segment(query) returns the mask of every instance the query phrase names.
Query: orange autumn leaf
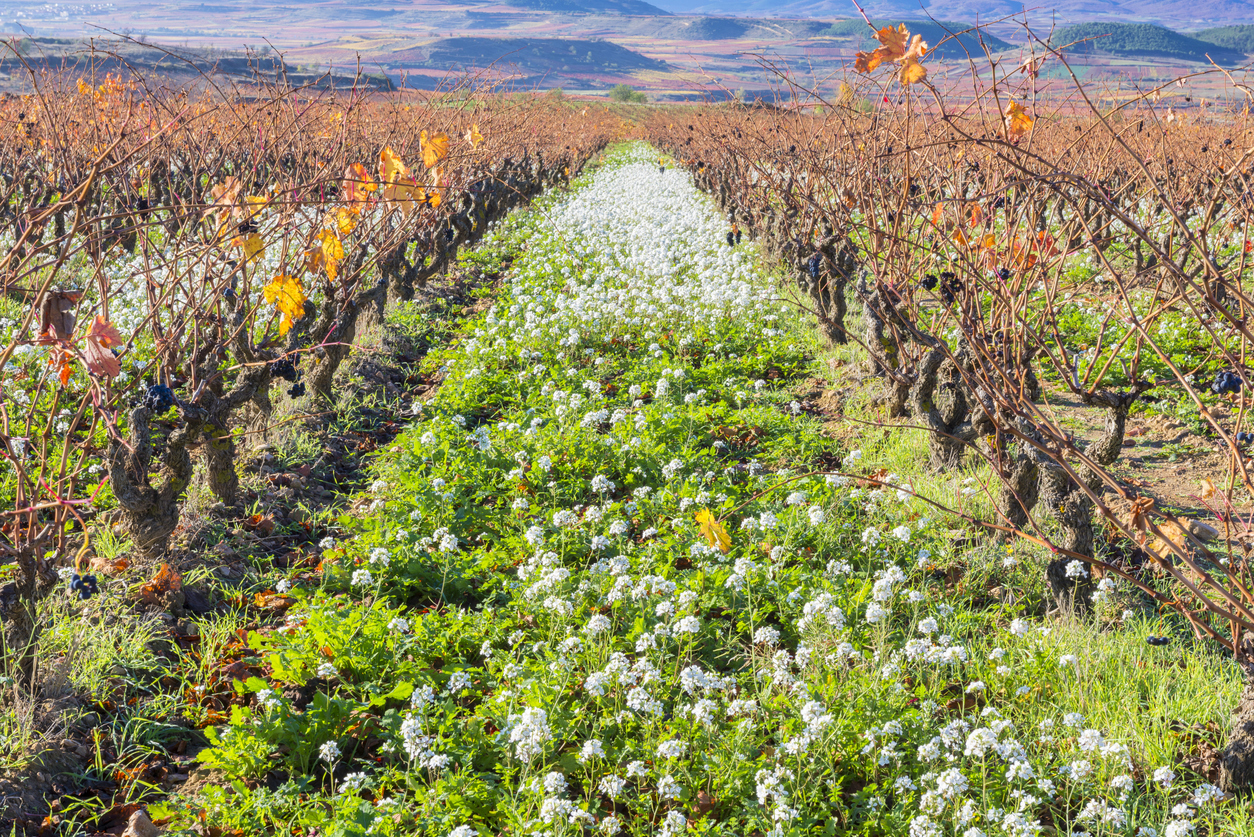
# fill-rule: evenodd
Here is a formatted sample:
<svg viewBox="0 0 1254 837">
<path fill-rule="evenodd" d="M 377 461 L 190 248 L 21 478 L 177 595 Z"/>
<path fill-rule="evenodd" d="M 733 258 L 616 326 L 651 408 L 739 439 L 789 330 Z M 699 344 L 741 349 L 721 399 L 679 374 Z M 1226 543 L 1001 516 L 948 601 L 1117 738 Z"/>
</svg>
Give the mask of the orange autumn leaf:
<svg viewBox="0 0 1254 837">
<path fill-rule="evenodd" d="M 398 205 L 408 214 L 416 208 L 429 205 L 433 208 L 438 208 L 441 202 L 439 191 L 434 188 L 429 189 L 419 186 L 412 177 L 406 176 L 399 181 L 388 185 L 384 190 L 384 201 Z"/>
<path fill-rule="evenodd" d="M 911 36 L 905 24 L 901 24 L 896 28 L 887 25 L 876 32 L 873 37 L 882 45 L 872 52 L 857 52 L 855 58 L 855 68 L 857 72 L 870 73 L 882 64 L 894 62 L 900 63 L 899 78 L 902 83 L 908 85 L 926 79 L 927 71 L 919 61 L 927 54 L 928 46 L 918 34 Z"/>
<path fill-rule="evenodd" d="M 1030 131 L 1035 120 L 1027 112 L 1021 104 L 1011 100 L 1004 117 L 1004 130 L 1006 138 L 1011 142 L 1017 142 L 1021 139 Z"/>
<path fill-rule="evenodd" d="M 474 148 L 478 148 L 479 145 L 483 143 L 485 138 L 483 136 L 479 131 L 477 124 L 473 124 L 471 128 L 466 133 L 465 137 L 468 143 Z"/>
<path fill-rule="evenodd" d="M 370 193 L 376 191 L 378 187 L 364 165 L 360 163 L 354 163 L 346 167 L 342 184 L 345 200 L 351 203 L 363 202 L 368 199 Z"/>
<path fill-rule="evenodd" d="M 905 56 L 910 36 L 906 26 L 903 22 L 895 29 L 890 26 L 884 26 L 872 36 L 883 45 L 877 51 L 883 50 L 884 60 L 895 61 Z"/>
<path fill-rule="evenodd" d="M 139 588 L 139 599 L 148 604 L 158 604 L 160 600 L 166 593 L 179 590 L 182 586 L 181 575 L 167 563 L 163 563 L 154 577 Z"/>
<path fill-rule="evenodd" d="M 264 609 L 278 611 L 283 611 L 289 608 L 297 602 L 294 598 L 276 593 L 272 591 L 266 591 L 254 594 L 253 601 L 254 606 L 260 609 Z"/>
<path fill-rule="evenodd" d="M 73 373 L 74 354 L 62 347 L 61 349 L 54 349 L 49 356 L 49 364 L 52 366 L 59 366 L 58 377 L 62 386 L 67 385 L 69 380 Z"/>
<path fill-rule="evenodd" d="M 1011 263 L 1016 269 L 1025 270 L 1034 266 L 1038 261 L 1038 256 L 1032 252 L 1032 239 L 1028 240 L 1027 244 L 1023 244 L 1017 237 L 1012 242 L 1011 249 L 1012 253 L 1011 258 Z"/>
<path fill-rule="evenodd" d="M 101 375 L 111 378 L 120 374 L 120 363 L 111 350 L 123 343 L 122 337 L 111 323 L 97 314 L 91 328 L 86 336 L 84 352 L 89 371 L 97 375 Z"/>
</svg>

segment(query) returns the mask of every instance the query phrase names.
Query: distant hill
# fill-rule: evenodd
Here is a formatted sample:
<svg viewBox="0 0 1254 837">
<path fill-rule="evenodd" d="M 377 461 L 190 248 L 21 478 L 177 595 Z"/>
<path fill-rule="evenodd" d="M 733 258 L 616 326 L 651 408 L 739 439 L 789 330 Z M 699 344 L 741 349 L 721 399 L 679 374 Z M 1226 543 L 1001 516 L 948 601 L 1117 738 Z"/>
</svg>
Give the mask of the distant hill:
<svg viewBox="0 0 1254 837">
<path fill-rule="evenodd" d="M 166 47 L 159 50 L 125 40 L 37 37 L 17 39 L 11 43 L 21 60 L 12 53 L 0 53 L 0 88 L 7 92 L 14 82 L 25 84 L 31 70 L 69 78 L 84 77 L 99 79 L 110 73 L 126 78 L 134 74 L 151 78 L 160 75 L 174 84 L 195 84 L 205 79 L 238 81 L 246 84 L 257 80 L 272 81 L 282 78 L 294 85 L 310 85 L 320 88 L 363 88 L 380 91 L 397 89 L 385 72 L 368 72 L 358 77 L 352 64 L 338 71 L 310 72 L 284 62 L 280 56 L 273 54 L 224 51 L 211 48 Z"/>
<path fill-rule="evenodd" d="M 750 22 L 732 18 L 704 17 L 692 19 L 680 30 L 682 38 L 693 40 L 729 40 L 743 37 L 751 28 Z"/>
<path fill-rule="evenodd" d="M 1254 53 L 1254 24 L 1240 24 L 1213 28 L 1191 33 L 1192 37 L 1202 41 L 1219 45 L 1246 54 Z"/>
<path fill-rule="evenodd" d="M 932 49 L 932 55 L 937 58 L 962 58 L 968 53 L 978 56 L 984 54 L 980 44 L 981 38 L 990 51 L 996 52 L 1011 48 L 1012 45 L 988 33 L 968 33 L 952 35 L 972 28 L 972 24 L 955 22 L 923 20 L 878 20 L 871 20 L 877 29 L 886 26 L 894 26 L 904 23 L 911 34 L 919 34 Z M 835 37 L 864 37 L 867 46 L 876 43 L 870 36 L 871 30 L 861 18 L 836 22 L 819 34 Z M 947 38 L 951 39 L 944 44 L 940 43 Z"/>
<path fill-rule="evenodd" d="M 506 68 L 513 65 L 530 74 L 562 73 L 591 74 L 645 70 L 666 70 L 668 65 L 608 41 L 575 39 L 535 38 L 454 37 L 439 40 L 425 46 L 393 53 L 392 60 L 437 68 L 460 68 L 496 66 Z"/>
<path fill-rule="evenodd" d="M 1254 22 L 1254 0 L 1035 0 L 1031 3 L 1015 0 L 860 0 L 860 4 L 872 18 L 894 18 L 898 20 L 931 16 L 938 18 L 989 21 L 1008 15 L 1022 15 L 1026 5 L 1032 25 L 1045 34 L 1053 24 L 1064 25 L 1087 21 L 1132 22 L 1156 23 L 1182 31 Z M 673 13 L 840 19 L 849 17 L 852 6 L 848 0 L 654 0 Z"/>
<path fill-rule="evenodd" d="M 669 15 L 670 12 L 641 0 L 508 0 L 500 5 L 529 10 L 568 13 L 609 13 L 629 15 Z"/>
<path fill-rule="evenodd" d="M 1154 24 L 1086 23 L 1060 28 L 1050 39 L 1051 44 L 1060 47 L 1072 42 L 1084 41 L 1071 48 L 1075 51 L 1098 52 L 1125 56 L 1152 57 L 1203 62 L 1209 57 L 1217 62 L 1238 63 L 1244 61 L 1244 52 L 1214 43 L 1197 39 Z"/>
</svg>

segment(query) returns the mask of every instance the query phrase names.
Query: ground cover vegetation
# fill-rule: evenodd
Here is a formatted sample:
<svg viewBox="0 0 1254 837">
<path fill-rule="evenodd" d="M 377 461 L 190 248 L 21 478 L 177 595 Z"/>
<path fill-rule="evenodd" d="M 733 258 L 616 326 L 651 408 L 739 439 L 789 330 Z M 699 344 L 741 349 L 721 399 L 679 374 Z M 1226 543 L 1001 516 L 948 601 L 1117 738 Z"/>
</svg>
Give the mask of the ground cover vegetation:
<svg viewBox="0 0 1254 837">
<path fill-rule="evenodd" d="M 878 30 L 879 47 L 858 55 L 862 95 L 898 105 L 867 114 L 849 105 L 860 89 L 843 87 L 841 101 L 822 100 L 822 112 L 773 108 L 656 115 L 651 137 L 694 167 L 698 184 L 714 195 L 731 223 L 761 239 L 791 273 L 830 342 L 858 344 L 869 360 L 864 373 L 883 379 L 882 416 L 919 429 L 932 470 L 974 467 L 1004 538 L 1037 544 L 1054 600 L 1087 614 L 1124 586 L 1185 619 L 1193 633 L 1228 648 L 1239 663 L 1248 661 L 1247 523 L 1250 494 L 1246 463 L 1244 282 L 1249 265 L 1246 109 L 1186 124 L 1156 89 L 1107 113 L 1090 108 L 1081 88 L 1071 103 L 1037 101 L 1037 77 L 1048 63 L 1066 68 L 1065 56 L 1045 48 L 998 82 L 977 113 L 949 110 L 944 96 L 927 81 L 926 47 L 904 27 Z M 1115 476 L 1119 456 L 1130 443 L 1128 417 L 1158 410 L 1188 411 L 1221 456 L 1214 470 L 1175 481 Z M 1213 766 L 1214 780 L 1231 792 L 1249 787 L 1247 700 L 1241 698 L 1227 747 Z M 1085 119 L 1057 120 L 1048 110 L 1068 105 L 1089 108 Z M 861 302 L 861 323 L 846 322 L 849 295 Z M 924 491 L 929 500 L 952 511 L 955 498 Z"/>
<path fill-rule="evenodd" d="M 1038 100 L 1037 75 L 1067 62 L 1044 46 L 960 113 L 928 79 L 931 47 L 905 28 L 883 27 L 833 100 L 784 77 L 791 102 L 605 111 L 555 99 L 523 103 L 465 89 L 422 101 L 277 87 L 180 95 L 107 79 L 4 102 L 7 166 L 3 411 L 5 626 L 0 784 L 15 834 L 533 834 L 1136 835 L 1245 834 L 1251 824 L 1250 527 L 1245 304 L 1249 159 L 1245 112 L 1183 119 L 1153 91 L 1112 113 L 1073 114 L 1087 99 Z M 1119 469 L 1124 450 L 1180 425 L 1173 458 L 1208 448 L 1207 470 Z"/>
</svg>

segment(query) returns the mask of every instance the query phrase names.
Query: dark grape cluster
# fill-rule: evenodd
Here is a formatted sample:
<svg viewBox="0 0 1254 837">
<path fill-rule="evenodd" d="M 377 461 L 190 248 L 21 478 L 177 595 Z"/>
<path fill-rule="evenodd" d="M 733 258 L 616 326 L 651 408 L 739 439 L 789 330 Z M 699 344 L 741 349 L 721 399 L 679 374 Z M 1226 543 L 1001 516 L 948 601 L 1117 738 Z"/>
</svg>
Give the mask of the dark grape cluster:
<svg viewBox="0 0 1254 837">
<path fill-rule="evenodd" d="M 287 391 L 289 396 L 294 398 L 302 396 L 306 390 L 305 385 L 298 380 L 301 376 L 300 371 L 292 360 L 285 357 L 272 362 L 270 369 L 273 376 L 287 381 L 293 384 Z"/>
<path fill-rule="evenodd" d="M 947 303 L 953 303 L 961 289 L 961 283 L 956 274 L 950 271 L 945 271 L 938 276 L 931 274 L 926 274 L 921 283 L 923 288 L 930 291 L 937 288 L 939 283 L 941 297 Z"/>
<path fill-rule="evenodd" d="M 1170 640 L 1168 637 L 1151 635 L 1146 637 L 1146 641 L 1151 645 L 1158 646 L 1164 646 L 1169 644 Z"/>
<path fill-rule="evenodd" d="M 998 278 L 1003 282 L 1009 282 L 1011 278 L 1011 273 L 1009 269 L 1002 267 L 998 272 Z"/>
<path fill-rule="evenodd" d="M 1254 442 L 1254 433 L 1241 431 L 1235 434 L 1235 438 L 1238 444 L 1246 444 Z"/>
<path fill-rule="evenodd" d="M 822 260 L 822 255 L 816 251 L 809 259 L 807 263 L 807 271 L 811 279 L 817 281 L 819 277 L 819 272 Z"/>
<path fill-rule="evenodd" d="M 142 401 L 143 405 L 155 413 L 163 413 L 175 404 L 174 394 L 170 387 L 162 384 L 155 384 L 147 388 Z"/>
<path fill-rule="evenodd" d="M 272 363 L 270 368 L 273 376 L 292 382 L 296 381 L 299 373 L 291 359 L 285 358 L 281 358 Z"/>
<path fill-rule="evenodd" d="M 456 237 L 456 229 L 452 226 L 450 226 L 446 229 L 445 234 L 446 242 L 451 244 Z"/>
<path fill-rule="evenodd" d="M 726 241 L 729 247 L 735 246 L 735 233 L 729 230 L 726 236 Z"/>
<path fill-rule="evenodd" d="M 1218 374 L 1210 389 L 1214 394 L 1237 393 L 1241 391 L 1241 379 L 1235 372 L 1229 371 L 1223 371 Z"/>
<path fill-rule="evenodd" d="M 77 593 L 80 600 L 86 600 L 99 593 L 98 583 L 96 577 L 92 575 L 81 576 L 77 573 L 73 573 L 68 587 L 72 593 Z"/>
</svg>

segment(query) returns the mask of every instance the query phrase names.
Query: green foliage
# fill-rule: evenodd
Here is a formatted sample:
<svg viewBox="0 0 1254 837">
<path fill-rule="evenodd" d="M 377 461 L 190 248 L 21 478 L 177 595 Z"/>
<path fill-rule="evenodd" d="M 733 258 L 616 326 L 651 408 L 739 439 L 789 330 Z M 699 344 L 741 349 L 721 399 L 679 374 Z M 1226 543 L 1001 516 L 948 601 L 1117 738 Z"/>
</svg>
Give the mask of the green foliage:
<svg viewBox="0 0 1254 837">
<path fill-rule="evenodd" d="M 1222 62 L 1240 62 L 1244 56 L 1242 52 L 1182 34 L 1162 26 L 1145 23 L 1084 23 L 1061 28 L 1050 38 L 1050 44 L 1060 47 L 1079 41 L 1072 49 L 1076 51 L 1102 52 L 1118 55 L 1159 57 L 1201 62 L 1207 61 L 1207 57 Z"/>
<path fill-rule="evenodd" d="M 624 103 L 644 103 L 648 101 L 647 95 L 641 91 L 637 91 L 629 85 L 621 83 L 610 89 L 608 96 L 612 101 Z"/>
<path fill-rule="evenodd" d="M 1237 24 L 1226 26 L 1211 28 L 1190 34 L 1201 41 L 1217 45 L 1246 54 L 1254 53 L 1254 24 Z"/>
</svg>

